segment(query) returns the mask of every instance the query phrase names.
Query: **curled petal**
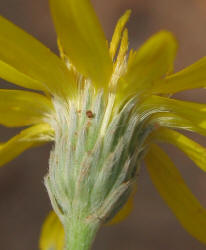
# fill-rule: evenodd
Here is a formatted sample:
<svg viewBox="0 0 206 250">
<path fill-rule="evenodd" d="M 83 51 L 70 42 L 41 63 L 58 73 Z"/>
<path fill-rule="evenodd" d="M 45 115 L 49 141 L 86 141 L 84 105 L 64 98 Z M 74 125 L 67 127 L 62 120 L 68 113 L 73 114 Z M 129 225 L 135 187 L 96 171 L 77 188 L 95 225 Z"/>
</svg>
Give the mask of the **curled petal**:
<svg viewBox="0 0 206 250">
<path fill-rule="evenodd" d="M 166 113 L 171 113 L 183 118 L 184 121 L 188 120 L 191 124 L 191 126 L 199 128 L 201 131 L 206 129 L 206 105 L 198 103 L 183 101 L 173 99 L 157 96 L 151 96 L 138 107 L 138 111 L 141 115 L 142 119 L 149 117 L 154 114 L 163 113 L 168 114 Z M 180 125 L 181 125 L 180 121 L 178 121 Z"/>
<path fill-rule="evenodd" d="M 202 127 L 201 127 L 197 124 L 193 123 L 192 121 L 185 118 L 180 115 L 175 114 L 170 112 L 161 112 L 159 113 L 153 114 L 150 119 L 150 123 L 155 124 L 158 126 L 173 128 L 177 129 L 181 129 L 190 131 L 198 133 L 202 135 L 206 136 L 206 128 Z"/>
</svg>

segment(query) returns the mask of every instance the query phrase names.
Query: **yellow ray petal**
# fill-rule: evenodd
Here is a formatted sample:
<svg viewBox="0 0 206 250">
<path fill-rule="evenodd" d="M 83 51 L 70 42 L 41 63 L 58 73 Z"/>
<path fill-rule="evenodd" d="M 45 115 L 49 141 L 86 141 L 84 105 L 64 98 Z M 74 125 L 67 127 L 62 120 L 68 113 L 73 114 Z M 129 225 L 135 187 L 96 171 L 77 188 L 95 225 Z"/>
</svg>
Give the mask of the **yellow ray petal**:
<svg viewBox="0 0 206 250">
<path fill-rule="evenodd" d="M 61 42 L 61 44 L 65 53 L 80 73 L 84 74 L 83 75 L 92 79 L 96 85 L 101 87 L 108 83 L 112 70 L 112 61 L 110 57 L 105 37 L 100 24 L 89 0 L 50 0 L 51 10 L 55 26 L 56 26 L 57 34 Z"/>
<path fill-rule="evenodd" d="M 182 129 L 198 133 L 202 135 L 206 136 L 206 128 L 203 128 L 198 126 L 187 119 L 184 118 L 175 114 L 168 112 L 162 112 L 164 113 L 159 113 L 152 115 L 149 122 L 154 124 L 158 126 L 168 127 L 178 129 Z"/>
<path fill-rule="evenodd" d="M 191 160 L 195 162 L 197 166 L 201 168 L 204 171 L 206 171 L 206 149 L 200 145 L 189 138 L 178 132 L 167 128 L 161 128 L 153 134 L 152 138 L 156 140 L 170 143 L 174 145 L 184 152 Z"/>
<path fill-rule="evenodd" d="M 73 79 L 70 74 L 63 62 L 54 54 L 37 40 L 4 18 L 0 16 L 0 62 L 1 60 L 0 67 L 0 77 L 8 81 L 12 80 L 17 76 L 18 80 L 15 80 L 14 83 L 24 87 L 38 89 L 38 90 L 49 91 L 54 94 L 57 94 L 66 96 L 71 95 L 73 84 Z M 32 79 L 32 80 L 27 82 L 27 80 Z"/>
<path fill-rule="evenodd" d="M 17 85 L 23 87 L 31 89 L 38 90 L 47 91 L 47 88 L 43 88 L 45 87 L 41 83 L 18 71 L 16 69 L 0 60 L 0 77 L 5 80 L 12 83 Z"/>
<path fill-rule="evenodd" d="M 189 89 L 199 88 L 206 87 L 206 73 L 205 75 L 206 69 L 206 56 L 195 63 L 179 72 L 167 77 L 165 80 L 154 86 L 153 93 L 174 93 Z"/>
<path fill-rule="evenodd" d="M 52 128 L 47 124 L 39 124 L 32 127 L 23 130 L 17 135 L 5 143 L 1 143 L 0 146 L 0 166 L 1 166 L 8 162 L 12 160 L 19 155 L 24 151 L 29 148 L 40 145 L 43 143 L 47 142 L 52 140 L 53 132 Z"/>
<path fill-rule="evenodd" d="M 64 229 L 56 214 L 54 212 L 50 212 L 43 225 L 40 238 L 40 250 L 63 250 L 64 244 Z"/>
<path fill-rule="evenodd" d="M 120 80 L 119 86 L 119 90 L 121 94 L 125 93 L 130 94 L 136 94 L 136 92 L 143 92 L 147 89 L 151 88 L 151 86 L 155 84 L 155 82 L 161 79 L 173 70 L 173 64 L 176 53 L 177 48 L 177 44 L 175 39 L 171 33 L 166 31 L 161 31 L 153 36 L 135 53 L 133 55 L 129 61 L 127 74 Z"/>
<path fill-rule="evenodd" d="M 31 92 L 19 90 L 12 90 L 0 89 L 0 124 L 11 127 L 21 126 L 25 126 L 38 123 L 42 123 L 46 117 L 52 112 L 52 105 L 49 99 L 39 94 Z"/>
<path fill-rule="evenodd" d="M 142 114 L 140 115 L 144 118 L 154 113 L 168 112 L 173 113 L 189 121 L 193 124 L 201 129 L 206 129 L 206 105 L 198 103 L 182 101 L 163 97 L 157 96 L 152 96 L 149 98 L 139 107 L 138 112 Z"/>
<path fill-rule="evenodd" d="M 118 55 L 117 58 L 117 63 L 122 63 L 125 57 L 128 50 L 128 31 L 125 27 L 125 29 L 123 33 L 121 42 Z"/>
<path fill-rule="evenodd" d="M 116 26 L 115 29 L 110 45 L 110 54 L 113 60 L 113 58 L 114 58 L 118 48 L 119 44 L 121 40 L 122 33 L 125 26 L 128 21 L 131 14 L 131 10 L 127 10 L 124 14 L 118 21 Z"/>
<path fill-rule="evenodd" d="M 146 157 L 147 168 L 153 183 L 162 197 L 171 209 L 184 228 L 186 230 L 194 237 L 200 241 L 206 244 L 206 239 L 205 235 L 206 229 L 206 211 L 195 197 L 190 191 L 184 182 L 179 172 L 174 165 L 165 152 L 155 145 L 152 146 Z"/>
</svg>

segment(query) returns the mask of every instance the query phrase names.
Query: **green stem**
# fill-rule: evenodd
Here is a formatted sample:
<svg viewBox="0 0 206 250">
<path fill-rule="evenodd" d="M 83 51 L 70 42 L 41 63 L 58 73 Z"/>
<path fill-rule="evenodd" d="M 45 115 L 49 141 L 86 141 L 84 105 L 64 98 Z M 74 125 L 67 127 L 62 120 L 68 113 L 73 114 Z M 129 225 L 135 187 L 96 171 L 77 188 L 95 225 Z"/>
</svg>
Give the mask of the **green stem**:
<svg viewBox="0 0 206 250">
<path fill-rule="evenodd" d="M 66 222 L 65 229 L 65 238 L 66 236 L 65 243 L 65 249 L 63 250 L 90 250 L 93 242 L 95 238 L 97 232 L 100 226 L 99 223 L 85 223 L 85 221 L 78 219 L 72 219 L 72 222 L 70 219 L 67 224 Z"/>
</svg>

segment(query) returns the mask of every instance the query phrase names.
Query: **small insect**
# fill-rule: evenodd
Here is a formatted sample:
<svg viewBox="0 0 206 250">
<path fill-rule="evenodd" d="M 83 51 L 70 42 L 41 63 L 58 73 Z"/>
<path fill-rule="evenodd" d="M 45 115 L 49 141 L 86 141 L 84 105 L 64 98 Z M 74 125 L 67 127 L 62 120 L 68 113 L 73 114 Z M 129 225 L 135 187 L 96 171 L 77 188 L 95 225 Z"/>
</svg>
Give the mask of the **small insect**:
<svg viewBox="0 0 206 250">
<path fill-rule="evenodd" d="M 86 113 L 87 117 L 90 118 L 94 118 L 94 115 L 91 110 L 88 110 Z"/>
</svg>

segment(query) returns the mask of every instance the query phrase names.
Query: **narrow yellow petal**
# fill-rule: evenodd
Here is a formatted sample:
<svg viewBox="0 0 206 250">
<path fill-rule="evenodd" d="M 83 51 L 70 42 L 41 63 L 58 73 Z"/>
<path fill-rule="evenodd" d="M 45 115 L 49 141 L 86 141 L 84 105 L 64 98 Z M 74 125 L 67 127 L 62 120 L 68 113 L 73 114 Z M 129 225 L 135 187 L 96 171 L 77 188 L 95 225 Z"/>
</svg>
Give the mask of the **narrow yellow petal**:
<svg viewBox="0 0 206 250">
<path fill-rule="evenodd" d="M 151 116 L 150 121 L 150 123 L 156 124 L 158 126 L 168 127 L 170 128 L 181 129 L 190 131 L 198 133 L 202 135 L 206 136 L 206 128 L 199 127 L 199 126 L 195 124 L 191 121 L 175 114 L 168 112 L 161 112 Z"/>
<path fill-rule="evenodd" d="M 0 89 L 0 124 L 10 127 L 23 126 L 40 123 L 44 122 L 45 118 L 52 112 L 52 105 L 50 100 L 44 96 L 36 93 L 20 90 L 12 90 Z"/>
<path fill-rule="evenodd" d="M 179 172 L 174 165 L 165 152 L 155 145 L 152 146 L 146 157 L 147 168 L 153 183 L 162 197 L 171 209 L 186 231 L 187 231 L 194 237 L 206 245 L 206 239 L 205 235 L 206 229 L 206 211 L 195 197 L 190 191 L 184 182 Z"/>
<path fill-rule="evenodd" d="M 119 52 L 117 58 L 117 63 L 122 63 L 125 57 L 128 50 L 128 31 L 126 28 L 123 33 L 121 42 Z"/>
<path fill-rule="evenodd" d="M 115 56 L 119 45 L 120 43 L 122 34 L 125 26 L 128 21 L 131 14 L 131 10 L 127 10 L 124 14 L 118 21 L 116 26 L 115 29 L 110 45 L 110 54 L 112 58 L 113 60 Z"/>
<path fill-rule="evenodd" d="M 7 64 L 0 60 L 0 78 L 17 85 L 23 87 L 31 89 L 38 90 L 47 91 L 47 88 L 44 87 L 43 84 L 31 78 L 23 73 L 20 72 L 13 67 Z"/>
<path fill-rule="evenodd" d="M 83 75 L 92 79 L 96 85 L 101 87 L 108 83 L 110 77 L 112 72 L 112 61 L 109 54 L 109 50 L 107 44 L 103 31 L 96 15 L 89 0 L 50 0 L 51 10 L 55 26 L 56 26 L 57 34 L 60 40 L 63 49 L 66 55 L 79 72 L 83 74 Z"/>
<path fill-rule="evenodd" d="M 195 63 L 179 72 L 176 73 L 167 77 L 165 80 L 154 86 L 153 93 L 174 93 L 189 89 L 200 88 L 206 87 L 206 73 L 205 75 L 206 69 L 206 56 Z"/>
<path fill-rule="evenodd" d="M 206 171 L 206 148 L 203 147 L 189 138 L 178 132 L 167 128 L 161 128 L 152 135 L 153 139 L 160 141 L 166 142 L 170 143 L 174 145 L 184 152 L 191 160 L 195 162 L 197 166 L 201 168 L 204 171 Z"/>
<path fill-rule="evenodd" d="M 50 91 L 50 93 L 55 94 L 67 96 L 72 93 L 73 79 L 68 70 L 62 61 L 54 54 L 37 40 L 1 16 L 0 17 L 0 62 L 1 60 L 0 66 L 3 69 L 0 69 L 0 77 L 6 80 L 10 81 L 14 81 L 14 83 L 24 87 L 36 89 L 46 91 Z M 17 76 L 17 80 L 13 79 Z M 27 82 L 27 80 L 32 79 L 32 80 Z"/>
<path fill-rule="evenodd" d="M 122 208 L 115 216 L 112 220 L 109 221 L 108 225 L 111 225 L 116 224 L 124 220 L 129 216 L 133 209 L 134 205 L 134 196 L 136 192 L 137 188 L 135 187 L 127 202 L 126 203 Z"/>
<path fill-rule="evenodd" d="M 177 48 L 177 44 L 175 39 L 171 33 L 166 31 L 161 31 L 153 36 L 135 53 L 133 55 L 129 61 L 127 74 L 120 80 L 119 89 L 120 93 L 127 93 L 128 95 L 132 94 L 136 94 L 137 92 L 141 93 L 150 88 L 154 85 L 156 81 L 160 80 L 173 70 L 173 66 L 174 60 L 176 53 Z"/>
<path fill-rule="evenodd" d="M 128 31 L 125 27 L 123 34 L 122 33 L 121 43 L 119 47 L 119 50 L 114 63 L 114 71 L 112 77 L 110 81 L 109 88 L 110 86 L 110 91 L 115 92 L 116 92 L 117 88 L 117 83 L 118 85 L 119 80 L 124 73 L 126 69 L 127 65 L 127 61 L 128 43 Z M 120 102 L 122 101 L 121 96 L 118 95 L 116 99 L 116 102 Z"/>
<path fill-rule="evenodd" d="M 40 238 L 40 250 L 63 250 L 64 248 L 64 229 L 56 214 L 54 212 L 50 212 L 43 225 Z"/>
<path fill-rule="evenodd" d="M 201 128 L 199 129 L 205 130 L 206 128 L 206 104 L 203 104 L 191 102 L 182 101 L 163 97 L 157 96 L 151 96 L 150 98 L 146 98 L 148 99 L 139 107 L 138 112 L 141 113 L 141 116 L 144 117 L 148 116 L 154 113 L 170 112 L 189 121 L 189 122 L 195 126 Z"/>
<path fill-rule="evenodd" d="M 49 125 L 47 124 L 39 124 L 32 127 L 23 130 L 17 135 L 5 143 L 1 143 L 0 146 L 0 166 L 1 166 L 8 162 L 12 160 L 23 152 L 29 148 L 40 145 L 44 143 L 52 140 L 53 135 L 53 131 Z"/>
<path fill-rule="evenodd" d="M 57 39 L 57 44 L 59 52 L 60 58 L 65 61 L 65 56 L 61 43 L 59 39 Z"/>
</svg>

